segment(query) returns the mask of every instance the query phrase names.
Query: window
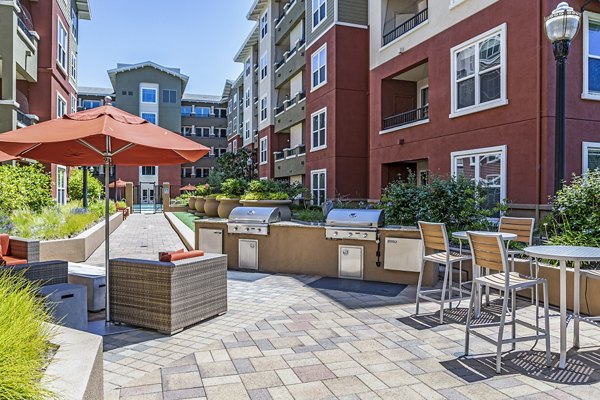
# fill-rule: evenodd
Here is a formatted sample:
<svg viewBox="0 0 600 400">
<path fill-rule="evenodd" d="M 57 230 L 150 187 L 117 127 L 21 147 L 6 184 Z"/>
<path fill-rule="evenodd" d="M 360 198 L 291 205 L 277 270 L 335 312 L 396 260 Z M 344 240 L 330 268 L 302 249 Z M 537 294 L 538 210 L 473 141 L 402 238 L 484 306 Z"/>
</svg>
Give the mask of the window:
<svg viewBox="0 0 600 400">
<path fill-rule="evenodd" d="M 225 148 L 213 148 L 213 154 L 215 158 L 218 158 L 222 156 L 222 155 L 226 153 L 227 149 Z"/>
<path fill-rule="evenodd" d="M 223 128 L 214 128 L 214 133 L 216 137 L 225 138 L 227 137 L 227 129 Z"/>
<path fill-rule="evenodd" d="M 260 19 L 260 38 L 262 39 L 267 35 L 268 31 L 268 11 L 266 11 Z"/>
<path fill-rule="evenodd" d="M 251 93 L 250 89 L 247 89 L 245 97 L 245 107 L 249 107 L 251 103 Z"/>
<path fill-rule="evenodd" d="M 428 94 L 428 90 L 429 92 L 428 86 L 425 86 L 420 89 L 420 106 L 421 108 L 425 107 L 429 105 Z"/>
<path fill-rule="evenodd" d="M 326 170 L 319 170 L 311 171 L 311 203 L 314 205 L 321 205 L 325 202 L 326 198 Z"/>
<path fill-rule="evenodd" d="M 266 96 L 262 98 L 261 97 L 260 106 L 260 120 L 261 122 L 267 119 L 267 98 Z"/>
<path fill-rule="evenodd" d="M 65 99 L 58 93 L 57 92 L 56 109 L 56 117 L 60 119 L 63 115 L 67 113 L 67 103 Z"/>
<path fill-rule="evenodd" d="M 57 166 L 56 171 L 56 200 L 59 205 L 63 205 L 66 204 L 66 190 L 67 182 L 66 171 L 66 167 L 62 166 Z"/>
<path fill-rule="evenodd" d="M 250 138 L 250 124 L 248 121 L 246 122 L 245 123 L 244 140 L 249 140 Z"/>
<path fill-rule="evenodd" d="M 326 147 L 326 120 L 327 110 L 326 108 L 312 114 L 311 121 L 311 151 L 318 150 Z"/>
<path fill-rule="evenodd" d="M 177 101 L 177 94 L 176 90 L 164 89 L 162 92 L 162 99 L 163 103 L 176 103 Z"/>
<path fill-rule="evenodd" d="M 192 176 L 192 167 L 182 167 L 181 170 L 181 177 L 186 178 L 191 178 Z"/>
<path fill-rule="evenodd" d="M 227 118 L 227 109 L 223 108 L 216 108 L 214 109 L 215 117 L 222 118 Z"/>
<path fill-rule="evenodd" d="M 72 4 L 71 11 L 71 33 L 75 39 L 76 41 L 78 38 L 78 16 L 77 11 L 75 8 L 75 4 Z"/>
<path fill-rule="evenodd" d="M 141 118 L 142 118 L 151 123 L 156 124 L 157 124 L 157 114 L 155 113 L 141 113 Z"/>
<path fill-rule="evenodd" d="M 194 112 L 194 113 L 197 118 L 207 118 L 210 116 L 211 112 L 211 108 L 209 107 L 195 107 Z"/>
<path fill-rule="evenodd" d="M 193 127 L 191 126 L 182 126 L 181 131 L 182 135 L 185 136 L 192 136 L 193 131 Z"/>
<path fill-rule="evenodd" d="M 251 60 L 249 57 L 245 62 L 245 76 L 248 77 L 250 75 L 251 71 Z"/>
<path fill-rule="evenodd" d="M 59 18 L 58 23 L 57 50 L 57 61 L 60 67 L 66 72 L 67 70 L 67 48 L 68 44 L 67 37 L 67 32 Z"/>
<path fill-rule="evenodd" d="M 318 26 L 326 19 L 327 15 L 327 11 L 326 0 L 312 0 L 312 26 L 314 30 Z"/>
<path fill-rule="evenodd" d="M 233 153 L 237 153 L 238 147 L 237 139 L 235 139 L 232 143 L 232 151 Z"/>
<path fill-rule="evenodd" d="M 210 168 L 200 167 L 196 167 L 195 172 L 196 177 L 199 178 L 207 178 L 209 174 L 210 170 Z"/>
<path fill-rule="evenodd" d="M 501 201 L 506 200 L 506 164 L 507 158 L 506 151 L 506 146 L 498 146 L 500 147 L 487 148 L 455 152 L 451 153 L 452 173 L 457 176 L 462 176 L 485 185 L 489 188 L 487 206 L 491 208 Z"/>
<path fill-rule="evenodd" d="M 190 106 L 182 106 L 181 109 L 181 115 L 184 116 L 190 116 L 192 112 L 192 107 Z"/>
<path fill-rule="evenodd" d="M 149 176 L 154 175 L 156 175 L 156 167 L 154 166 L 142 166 L 141 169 L 141 175 Z"/>
<path fill-rule="evenodd" d="M 77 98 L 73 95 L 71 95 L 70 98 L 70 105 L 71 105 L 70 109 L 70 113 L 75 113 L 77 110 Z"/>
<path fill-rule="evenodd" d="M 264 53 L 260 60 L 260 75 L 261 79 L 263 79 L 267 76 L 268 72 L 267 57 L 267 53 Z"/>
<path fill-rule="evenodd" d="M 312 86 L 311 86 L 313 90 L 325 84 L 327 79 L 327 75 L 326 71 L 327 67 L 327 49 L 326 45 L 325 45 L 311 55 Z"/>
<path fill-rule="evenodd" d="M 144 103 L 156 103 L 157 101 L 157 90 L 153 88 L 141 88 L 141 102 Z"/>
<path fill-rule="evenodd" d="M 83 108 L 86 110 L 98 107 L 102 105 L 101 101 L 97 100 L 84 100 L 83 103 Z"/>
<path fill-rule="evenodd" d="M 583 43 L 584 47 L 583 56 L 583 91 L 582 98 L 600 100 L 600 14 L 585 11 L 583 15 Z"/>
<path fill-rule="evenodd" d="M 268 161 L 268 137 L 264 137 L 260 139 L 259 152 L 260 155 L 259 164 L 262 165 L 266 164 Z"/>
<path fill-rule="evenodd" d="M 196 130 L 196 136 L 205 137 L 209 137 L 210 135 L 210 128 L 208 127 L 197 127 Z"/>
<path fill-rule="evenodd" d="M 582 164 L 582 172 L 585 173 L 588 171 L 593 170 L 600 169 L 600 143 L 587 142 L 583 142 L 583 149 L 582 153 L 583 157 Z"/>
<path fill-rule="evenodd" d="M 70 67 L 70 76 L 73 81 L 76 81 L 77 79 L 77 57 L 75 53 L 76 52 L 71 52 Z"/>
<path fill-rule="evenodd" d="M 507 103 L 506 96 L 506 25 L 504 24 L 499 27 L 485 33 L 465 43 L 455 47 L 451 50 L 452 64 L 452 107 L 450 117 L 453 117 L 502 105 Z"/>
</svg>

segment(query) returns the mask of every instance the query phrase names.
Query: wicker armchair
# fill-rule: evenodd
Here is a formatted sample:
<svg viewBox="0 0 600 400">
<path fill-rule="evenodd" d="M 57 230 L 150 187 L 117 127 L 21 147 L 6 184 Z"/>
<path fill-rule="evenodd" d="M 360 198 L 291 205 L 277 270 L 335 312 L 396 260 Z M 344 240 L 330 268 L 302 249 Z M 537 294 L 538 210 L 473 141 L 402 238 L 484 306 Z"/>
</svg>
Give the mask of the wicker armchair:
<svg viewBox="0 0 600 400">
<path fill-rule="evenodd" d="M 68 262 L 64 261 L 55 260 L 53 261 L 48 261 L 2 267 L 2 270 L 11 273 L 22 273 L 24 278 L 37 283 L 42 286 L 68 283 Z"/>
<path fill-rule="evenodd" d="M 109 278 L 110 312 L 112 321 L 152 329 L 171 335 L 208 318 L 227 312 L 227 256 L 219 254 L 207 254 L 201 257 L 171 262 L 163 262 L 122 258 L 110 260 Z"/>
</svg>

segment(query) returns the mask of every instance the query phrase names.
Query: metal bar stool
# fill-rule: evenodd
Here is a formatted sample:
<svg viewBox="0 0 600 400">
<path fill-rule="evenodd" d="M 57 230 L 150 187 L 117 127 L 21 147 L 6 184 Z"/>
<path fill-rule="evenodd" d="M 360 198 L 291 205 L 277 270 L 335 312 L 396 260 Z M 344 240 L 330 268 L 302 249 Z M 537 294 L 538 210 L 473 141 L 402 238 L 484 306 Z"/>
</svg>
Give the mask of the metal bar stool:
<svg viewBox="0 0 600 400">
<path fill-rule="evenodd" d="M 527 246 L 533 245 L 533 233 L 535 222 L 535 218 L 524 218 L 510 217 L 502 216 L 500 220 L 498 232 L 504 232 L 516 234 L 517 238 L 512 241 L 521 243 Z M 518 256 L 524 255 L 523 250 L 508 249 L 508 255 L 511 260 L 511 271 L 515 272 L 515 257 Z M 537 259 L 535 269 L 531 257 L 528 257 L 529 261 L 530 275 L 532 277 L 537 277 Z M 534 304 L 537 298 L 537 294 L 532 287 L 531 292 L 531 304 Z"/>
<path fill-rule="evenodd" d="M 497 346 L 496 365 L 496 372 L 501 374 L 502 345 L 511 343 L 514 351 L 517 342 L 545 339 L 547 366 L 551 365 L 547 280 L 543 278 L 535 278 L 510 271 L 507 252 L 503 242 L 501 234 L 495 233 L 484 234 L 480 233 L 468 232 L 468 237 L 473 257 L 473 264 L 482 268 L 486 268 L 497 273 L 476 278 L 473 281 L 473 285 L 466 323 L 465 350 L 465 355 L 469 355 L 469 342 L 471 333 Z M 544 309 L 545 329 L 538 328 L 538 320 L 539 308 L 536 303 L 536 326 L 516 319 L 516 292 L 531 287 L 535 288 L 542 284 L 544 299 Z M 500 322 L 472 324 L 473 307 L 475 300 L 480 294 L 483 287 L 490 287 L 504 292 Z M 489 328 L 490 327 L 499 326 L 497 341 L 476 331 L 479 328 Z M 533 335 L 516 338 L 516 327 L 517 323 L 535 331 Z M 512 337 L 504 339 L 504 327 L 508 322 L 512 327 Z M 511 297 L 511 319 L 507 322 L 506 317 L 508 310 L 508 301 Z"/>
<path fill-rule="evenodd" d="M 460 263 L 465 260 L 469 260 L 471 257 L 467 255 L 463 255 L 458 252 L 450 251 L 447 233 L 445 224 L 441 223 L 432 223 L 420 221 L 418 223 L 423 243 L 423 260 L 418 282 L 416 301 L 416 314 L 419 315 L 419 305 L 420 299 L 425 299 L 440 305 L 440 323 L 443 324 L 444 304 L 448 303 L 452 306 L 451 302 L 463 299 L 463 294 L 467 294 L 471 293 L 461 287 L 454 287 L 452 281 L 452 268 L 455 263 Z M 442 289 L 421 290 L 424 269 L 427 261 L 445 265 L 445 269 Z M 459 292 L 460 296 L 458 298 L 453 296 L 454 292 Z M 431 297 L 436 294 L 440 294 L 439 299 Z M 445 297 L 448 290 L 448 298 Z"/>
</svg>

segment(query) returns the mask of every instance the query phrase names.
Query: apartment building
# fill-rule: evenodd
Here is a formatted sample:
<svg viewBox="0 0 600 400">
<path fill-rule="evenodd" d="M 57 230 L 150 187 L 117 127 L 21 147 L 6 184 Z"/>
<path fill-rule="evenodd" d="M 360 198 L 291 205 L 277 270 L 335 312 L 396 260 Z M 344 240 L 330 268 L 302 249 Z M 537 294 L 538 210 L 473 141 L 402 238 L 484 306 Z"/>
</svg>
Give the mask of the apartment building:
<svg viewBox="0 0 600 400">
<path fill-rule="evenodd" d="M 251 151 L 255 142 L 251 139 L 244 144 L 244 110 L 242 106 L 244 98 L 243 89 L 243 73 L 234 81 L 227 81 L 226 85 L 229 85 L 229 90 L 227 94 L 227 150 L 236 153 L 241 148 L 245 146 Z M 254 125 L 248 124 L 248 131 L 247 135 L 250 136 L 250 132 L 254 132 Z M 253 106 L 248 113 L 253 112 L 254 108 Z"/>
<path fill-rule="evenodd" d="M 370 88 L 369 199 L 379 199 L 382 190 L 389 182 L 412 171 L 424 183 L 430 173 L 463 175 L 493 187 L 490 202 L 508 199 L 514 208 L 529 212 L 544 204 L 555 189 L 553 183 L 554 171 L 555 64 L 551 48 L 543 29 L 543 20 L 557 6 L 558 0 L 529 1 L 509 0 L 371 0 L 369 10 L 370 38 Z M 571 0 L 570 4 L 576 11 L 583 11 L 582 27 L 572 46 L 568 60 L 566 166 L 569 174 L 580 174 L 591 167 L 600 165 L 600 52 L 600 1 Z"/>
<path fill-rule="evenodd" d="M 77 106 L 77 70 L 79 30 L 79 21 L 91 19 L 89 0 L 51 0 L 45 1 L 23 0 L 5 0 L 0 2 L 0 77 L 1 92 L 0 105 L 0 133 L 27 126 L 38 122 L 60 117 L 64 114 L 75 111 Z M 59 204 L 66 202 L 67 167 L 52 164 L 47 166 L 53 177 L 53 196 Z"/>
<path fill-rule="evenodd" d="M 259 176 L 303 183 L 311 189 L 312 201 L 319 205 L 327 198 L 343 196 L 349 198 L 367 198 L 369 53 L 368 0 L 255 0 L 246 18 L 256 23 L 233 60 L 243 64 L 243 73 L 236 81 L 240 86 L 240 93 L 232 92 L 240 101 L 230 103 L 237 106 L 244 120 L 230 131 L 232 150 L 234 141 L 256 150 Z M 233 134 L 236 127 L 240 139 Z"/>
<path fill-rule="evenodd" d="M 117 68 L 107 71 L 113 88 L 80 87 L 79 109 L 88 109 L 102 105 L 106 96 L 111 96 L 113 105 L 130 113 L 141 117 L 151 122 L 211 148 L 210 153 L 196 162 L 173 166 L 145 166 L 135 167 L 121 166 L 110 170 L 111 180 L 121 179 L 134 184 L 136 201 L 142 204 L 153 204 L 158 200 L 160 184 L 169 181 L 176 195 L 180 187 L 188 184 L 197 185 L 205 183 L 209 173 L 218 157 L 225 153 L 227 148 L 227 99 L 232 84 L 226 84 L 222 95 L 209 95 L 189 94 L 185 92 L 189 78 L 177 68 L 170 68 L 148 61 L 135 64 L 118 64 Z M 94 169 L 94 174 L 103 180 L 105 170 L 100 166 Z"/>
</svg>

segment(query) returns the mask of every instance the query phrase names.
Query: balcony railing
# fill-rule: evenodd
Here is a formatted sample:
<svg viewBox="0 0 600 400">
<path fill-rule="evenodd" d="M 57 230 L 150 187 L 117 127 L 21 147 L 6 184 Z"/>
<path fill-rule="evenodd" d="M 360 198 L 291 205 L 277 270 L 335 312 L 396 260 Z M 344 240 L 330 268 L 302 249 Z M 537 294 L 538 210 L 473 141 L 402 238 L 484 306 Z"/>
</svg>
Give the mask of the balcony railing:
<svg viewBox="0 0 600 400">
<path fill-rule="evenodd" d="M 303 39 L 299 39 L 294 47 L 288 51 L 285 52 L 281 60 L 277 61 L 275 64 L 275 69 L 276 71 L 286 63 L 305 43 L 305 39 L 301 38 Z"/>
<path fill-rule="evenodd" d="M 20 110 L 16 109 L 17 115 L 17 122 L 25 126 L 30 126 L 34 124 L 35 123 L 35 119 L 29 115 Z"/>
<path fill-rule="evenodd" d="M 395 28 L 391 31 L 383 35 L 383 46 L 391 42 L 404 34 L 409 31 L 413 29 L 428 19 L 428 8 L 425 8 L 424 10 L 414 15 L 414 16 Z"/>
<path fill-rule="evenodd" d="M 305 144 L 299 144 L 292 148 L 285 148 L 280 151 L 277 151 L 273 153 L 275 161 L 280 161 L 291 158 L 304 155 L 306 152 L 306 148 Z"/>
<path fill-rule="evenodd" d="M 383 123 L 383 130 L 388 129 L 405 125 L 419 121 L 424 120 L 428 118 L 428 106 L 427 106 L 412 110 L 392 116 L 384 118 Z"/>
<path fill-rule="evenodd" d="M 24 32 L 30 40 L 33 40 L 35 36 L 30 32 L 34 31 L 34 27 L 31 16 L 28 10 L 17 0 L 17 4 L 19 7 L 20 11 L 17 16 L 17 21 L 18 25 Z"/>
</svg>

